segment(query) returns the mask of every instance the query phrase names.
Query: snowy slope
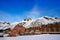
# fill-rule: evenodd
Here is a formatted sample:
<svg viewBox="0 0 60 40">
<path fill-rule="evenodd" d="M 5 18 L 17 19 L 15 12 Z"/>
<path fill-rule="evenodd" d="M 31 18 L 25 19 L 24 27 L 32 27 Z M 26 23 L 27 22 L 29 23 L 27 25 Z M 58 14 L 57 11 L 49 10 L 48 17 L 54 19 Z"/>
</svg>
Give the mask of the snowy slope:
<svg viewBox="0 0 60 40">
<path fill-rule="evenodd" d="M 31 20 L 27 22 L 25 22 L 27 23 L 23 25 L 24 27 L 29 28 L 29 26 L 32 26 L 30 24 L 35 20 Z"/>
<path fill-rule="evenodd" d="M 60 19 L 58 17 L 57 19 L 52 17 L 44 16 L 45 17 L 41 17 L 37 19 L 33 19 L 28 21 L 21 20 L 23 21 L 12 23 L 11 25 L 12 27 L 10 28 L 14 28 L 17 24 L 22 23 L 22 25 L 26 28 L 33 27 L 37 27 L 38 26 L 50 24 L 56 22 L 60 22 Z"/>
<path fill-rule="evenodd" d="M 23 20 L 19 22 L 10 23 L 10 25 L 6 23 L 4 25 L 2 21 L 2 23 L 0 23 L 0 29 L 6 29 L 10 27 L 12 30 L 16 25 L 21 23 L 25 28 L 34 27 L 38 27 L 38 26 L 50 24 L 56 22 L 60 22 L 60 19 L 58 17 L 57 19 L 53 17 L 43 16 L 45 17 L 41 17 L 36 19 L 29 19 L 29 21 L 25 21 Z"/>
<path fill-rule="evenodd" d="M 31 27 L 37 27 L 38 26 L 50 24 L 56 22 L 60 22 L 60 19 L 56 19 L 51 17 L 45 16 L 46 17 L 42 17 L 34 20 L 29 20 L 31 21 L 26 22 L 26 24 L 24 24 L 24 27 L 28 28 Z"/>
<path fill-rule="evenodd" d="M 54 35 L 46 34 L 43 34 L 39 35 L 29 35 L 16 37 L 1 37 L 0 40 L 60 40 L 60 34 L 54 34 L 56 35 L 52 34 Z"/>
<path fill-rule="evenodd" d="M 12 29 L 18 24 L 20 23 L 18 22 L 13 22 L 15 23 L 11 23 L 10 28 Z"/>
<path fill-rule="evenodd" d="M 0 22 L 0 30 L 6 30 L 4 29 L 10 28 L 10 24 L 7 23 L 9 22 Z"/>
</svg>

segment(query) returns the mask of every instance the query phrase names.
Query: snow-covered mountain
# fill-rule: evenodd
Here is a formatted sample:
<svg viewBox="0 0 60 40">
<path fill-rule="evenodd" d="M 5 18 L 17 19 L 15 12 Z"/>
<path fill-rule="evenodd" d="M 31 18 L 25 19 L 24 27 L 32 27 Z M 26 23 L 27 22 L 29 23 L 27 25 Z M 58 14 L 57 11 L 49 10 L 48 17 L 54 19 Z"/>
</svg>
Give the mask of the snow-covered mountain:
<svg viewBox="0 0 60 40">
<path fill-rule="evenodd" d="M 23 26 L 27 28 L 32 27 L 37 27 L 43 25 L 52 24 L 50 23 L 60 22 L 60 19 L 58 18 L 56 18 L 45 16 L 34 20 L 33 19 L 28 21 L 24 21 L 24 20 L 20 22 L 21 24 L 22 22 Z"/>
<path fill-rule="evenodd" d="M 36 19 L 27 18 L 19 22 L 10 23 L 6 22 L 0 22 L 0 29 L 4 29 L 11 28 L 11 29 L 15 27 L 17 24 L 21 24 L 26 28 L 33 27 L 37 27 L 43 25 L 52 24 L 50 23 L 60 22 L 60 19 L 58 18 L 51 17 L 47 16 L 43 16 L 45 17 L 41 17 Z"/>
<path fill-rule="evenodd" d="M 60 18 L 48 17 L 48 16 L 41 17 L 36 19 L 27 18 L 23 20 L 18 22 L 10 23 L 10 22 L 0 22 L 0 30 L 5 30 L 7 32 L 5 29 L 7 29 L 10 28 L 11 30 L 8 33 L 11 31 L 11 33 L 13 35 L 13 33 L 15 33 L 16 32 L 17 34 L 19 34 L 19 32 L 23 31 L 24 30 L 24 33 L 23 34 L 27 32 L 27 33 L 33 33 L 33 32 L 35 33 L 36 32 L 38 33 L 36 30 L 38 29 L 34 29 L 35 28 L 43 27 L 42 25 L 44 25 L 44 27 L 46 27 L 46 25 L 49 26 L 49 24 L 54 24 L 50 26 L 51 27 L 52 26 L 52 27 L 55 27 L 56 26 L 56 27 L 59 26 L 60 27 Z M 29 28 L 31 29 L 31 28 L 33 28 L 33 30 L 31 30 L 29 31 Z M 17 31 L 18 30 L 18 28 L 21 28 L 19 29 L 20 31 Z M 24 29 L 28 29 L 28 31 L 25 30 Z M 22 30 L 22 28 L 25 28 Z M 38 30 L 39 32 L 42 32 Z M 58 23 L 58 25 L 56 23 Z M 34 32 L 34 31 L 36 31 Z M 55 24 L 54 23 L 55 23 Z M 57 25 L 57 26 L 56 26 Z M 49 28 L 49 27 L 48 27 Z M 14 29 L 15 28 L 15 29 Z M 42 28 L 41 28 L 42 29 Z M 14 30 L 13 30 L 14 29 Z M 55 29 L 54 29 L 55 30 Z M 12 30 L 12 31 L 11 31 Z"/>
<path fill-rule="evenodd" d="M 10 23 L 8 22 L 0 22 L 0 30 L 4 30 L 10 28 Z"/>
</svg>

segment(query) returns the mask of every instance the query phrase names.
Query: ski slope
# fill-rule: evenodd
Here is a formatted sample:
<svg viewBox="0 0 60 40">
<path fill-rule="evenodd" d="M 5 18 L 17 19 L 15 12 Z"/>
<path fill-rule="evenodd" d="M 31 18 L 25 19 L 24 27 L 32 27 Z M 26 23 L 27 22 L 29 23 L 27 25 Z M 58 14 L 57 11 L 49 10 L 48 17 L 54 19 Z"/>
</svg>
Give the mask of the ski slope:
<svg viewBox="0 0 60 40">
<path fill-rule="evenodd" d="M 31 35 L 23 36 L 11 37 L 1 37 L 0 40 L 60 40 L 60 34 L 43 34 L 39 35 Z"/>
</svg>

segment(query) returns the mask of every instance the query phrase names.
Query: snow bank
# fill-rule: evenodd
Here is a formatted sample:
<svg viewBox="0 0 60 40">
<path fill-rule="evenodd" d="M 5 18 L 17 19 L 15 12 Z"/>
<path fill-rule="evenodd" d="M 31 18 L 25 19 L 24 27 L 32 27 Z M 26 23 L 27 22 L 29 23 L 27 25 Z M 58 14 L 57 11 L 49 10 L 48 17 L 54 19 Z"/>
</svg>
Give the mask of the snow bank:
<svg viewBox="0 0 60 40">
<path fill-rule="evenodd" d="M 4 37 L 0 38 L 0 40 L 60 40 L 60 34 L 43 34 L 41 35 L 30 35 L 24 36 L 12 37 Z"/>
</svg>

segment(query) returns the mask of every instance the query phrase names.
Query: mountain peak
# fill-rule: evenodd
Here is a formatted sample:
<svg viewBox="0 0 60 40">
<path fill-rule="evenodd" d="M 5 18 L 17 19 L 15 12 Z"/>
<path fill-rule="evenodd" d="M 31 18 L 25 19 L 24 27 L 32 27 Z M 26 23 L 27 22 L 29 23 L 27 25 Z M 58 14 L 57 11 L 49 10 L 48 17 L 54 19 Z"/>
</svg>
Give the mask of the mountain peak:
<svg viewBox="0 0 60 40">
<path fill-rule="evenodd" d="M 50 24 L 56 22 L 60 22 L 60 19 L 58 19 L 54 17 L 44 16 L 45 17 L 41 17 L 39 18 L 34 20 L 30 18 L 26 18 L 23 20 L 19 22 L 17 22 L 11 23 L 12 24 L 8 26 L 13 26 L 10 28 L 14 28 L 17 24 L 22 23 L 23 25 L 23 26 L 28 28 L 29 27 L 33 27 L 33 26 L 37 27 L 37 26 Z M 4 23 L 5 26 L 7 24 L 5 23 L 10 24 L 6 22 L 5 22 Z M 0 24 L 1 26 L 1 21 Z M 2 24 L 2 26 L 3 26 L 3 25 Z"/>
<path fill-rule="evenodd" d="M 24 21 L 26 21 L 33 20 L 31 18 L 25 18 Z"/>
</svg>

